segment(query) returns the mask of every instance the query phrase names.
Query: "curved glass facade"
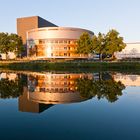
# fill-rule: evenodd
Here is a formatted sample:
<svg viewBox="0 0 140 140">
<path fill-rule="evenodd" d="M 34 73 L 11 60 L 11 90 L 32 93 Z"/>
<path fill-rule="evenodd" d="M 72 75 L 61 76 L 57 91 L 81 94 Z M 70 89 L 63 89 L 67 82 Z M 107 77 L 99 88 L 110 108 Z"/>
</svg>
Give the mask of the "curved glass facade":
<svg viewBox="0 0 140 140">
<path fill-rule="evenodd" d="M 48 58 L 85 58 L 89 56 L 82 54 L 76 54 L 77 41 L 82 33 L 85 32 L 89 32 L 89 33 L 92 37 L 93 33 L 87 30 L 74 28 L 67 28 L 53 27 L 49 27 L 47 28 L 43 28 L 32 30 L 27 33 L 28 42 L 26 43 L 28 44 L 27 53 L 29 57 Z M 56 30 L 53 29 L 58 29 Z"/>
</svg>

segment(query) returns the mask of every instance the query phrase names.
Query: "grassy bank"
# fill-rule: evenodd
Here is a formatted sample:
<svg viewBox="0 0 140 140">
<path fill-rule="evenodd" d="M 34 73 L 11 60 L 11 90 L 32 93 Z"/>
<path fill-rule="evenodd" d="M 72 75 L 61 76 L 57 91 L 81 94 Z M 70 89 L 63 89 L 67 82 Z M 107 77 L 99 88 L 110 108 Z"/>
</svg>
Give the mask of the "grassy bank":
<svg viewBox="0 0 140 140">
<path fill-rule="evenodd" d="M 139 71 L 140 69 L 140 62 L 57 62 L 39 61 L 27 61 L 23 62 L 19 61 L 15 62 L 16 61 L 9 61 L 0 63 L 0 68 L 6 69 L 17 70 L 30 70 L 35 71 L 57 70 L 61 71 L 62 70 L 74 70 L 72 71 L 79 70 L 112 70 L 131 71 Z"/>
</svg>

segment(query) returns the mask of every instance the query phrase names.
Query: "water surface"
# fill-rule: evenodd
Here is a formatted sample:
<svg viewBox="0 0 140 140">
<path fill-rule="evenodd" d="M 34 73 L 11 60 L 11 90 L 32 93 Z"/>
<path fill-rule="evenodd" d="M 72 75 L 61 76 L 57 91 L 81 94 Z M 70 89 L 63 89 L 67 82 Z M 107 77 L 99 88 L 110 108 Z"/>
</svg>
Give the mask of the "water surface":
<svg viewBox="0 0 140 140">
<path fill-rule="evenodd" d="M 73 139 L 86 140 L 102 140 L 106 139 L 113 140 L 140 140 L 140 108 L 139 110 L 140 102 L 140 75 L 132 74 L 125 74 L 112 72 L 90 73 L 77 73 L 41 72 L 43 73 L 35 72 L 24 72 L 24 74 L 13 72 L 6 72 L 2 71 L 0 75 L 0 135 L 2 140 L 13 139 L 47 139 L 54 140 L 52 139 L 69 140 Z"/>
</svg>

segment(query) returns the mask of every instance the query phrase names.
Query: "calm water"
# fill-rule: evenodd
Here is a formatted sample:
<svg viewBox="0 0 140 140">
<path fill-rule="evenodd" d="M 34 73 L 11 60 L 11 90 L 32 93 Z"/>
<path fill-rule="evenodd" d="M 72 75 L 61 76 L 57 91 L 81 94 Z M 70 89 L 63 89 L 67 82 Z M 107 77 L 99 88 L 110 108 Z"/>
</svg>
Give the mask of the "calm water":
<svg viewBox="0 0 140 140">
<path fill-rule="evenodd" d="M 92 73 L 51 73 L 45 72 L 39 73 L 31 72 L 25 73 L 6 72 L 2 71 L 0 75 L 0 140 L 19 139 L 30 139 L 51 140 L 55 139 L 66 140 L 115 140 L 140 140 L 140 75 L 124 74 L 112 72 Z"/>
</svg>

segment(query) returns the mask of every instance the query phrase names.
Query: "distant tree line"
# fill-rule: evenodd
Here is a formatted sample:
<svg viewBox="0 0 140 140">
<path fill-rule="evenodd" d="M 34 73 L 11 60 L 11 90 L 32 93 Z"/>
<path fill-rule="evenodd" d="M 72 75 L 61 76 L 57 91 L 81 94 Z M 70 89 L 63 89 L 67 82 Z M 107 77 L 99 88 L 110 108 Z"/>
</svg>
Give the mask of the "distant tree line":
<svg viewBox="0 0 140 140">
<path fill-rule="evenodd" d="M 104 55 L 104 58 L 110 55 L 111 55 L 113 59 L 114 58 L 114 54 L 115 52 L 119 52 L 123 50 L 126 46 L 126 45 L 123 41 L 123 37 L 120 37 L 119 35 L 119 31 L 118 33 L 117 31 L 113 29 L 111 30 L 106 34 L 99 33 L 98 35 L 93 35 L 92 37 L 86 32 L 85 32 L 82 34 L 77 42 L 77 48 L 76 52 L 80 54 L 99 54 L 100 58 L 100 60 L 102 60 Z"/>
<path fill-rule="evenodd" d="M 23 53 L 24 48 L 23 45 L 22 38 L 16 34 L 10 33 L 12 34 L 5 33 L 1 32 L 3 33 L 0 33 L 0 53 L 2 53 L 6 54 L 6 60 L 8 57 L 8 53 L 10 52 L 14 52 L 18 58 L 19 56 L 20 58 L 22 51 Z"/>
</svg>

